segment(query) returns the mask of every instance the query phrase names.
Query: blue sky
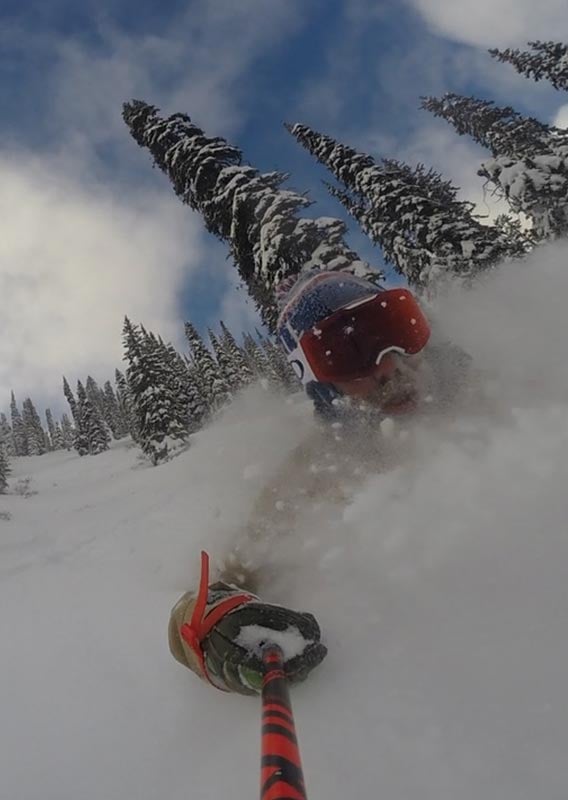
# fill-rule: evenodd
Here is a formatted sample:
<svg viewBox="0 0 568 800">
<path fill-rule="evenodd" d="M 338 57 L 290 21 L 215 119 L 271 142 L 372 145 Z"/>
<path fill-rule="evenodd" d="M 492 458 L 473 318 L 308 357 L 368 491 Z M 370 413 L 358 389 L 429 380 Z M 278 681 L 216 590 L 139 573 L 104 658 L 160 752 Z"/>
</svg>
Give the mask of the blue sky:
<svg viewBox="0 0 568 800">
<path fill-rule="evenodd" d="M 199 218 L 176 201 L 166 177 L 151 168 L 149 156 L 135 145 L 120 117 L 122 102 L 136 96 L 160 107 L 166 114 L 184 110 L 211 135 L 224 135 L 243 149 L 246 160 L 263 170 L 280 169 L 291 173 L 290 185 L 317 201 L 310 213 L 342 216 L 342 208 L 328 196 L 320 180 L 328 177 L 284 130 L 282 122 L 304 122 L 375 155 L 422 161 L 444 171 L 485 214 L 493 211 L 474 172 L 484 152 L 418 108 L 420 95 L 455 91 L 489 97 L 549 121 L 565 114 L 566 97 L 543 85 L 531 83 L 486 55 L 489 46 L 521 46 L 530 38 L 554 38 L 568 23 L 564 0 L 478 0 L 242 0 L 204 0 L 89 2 L 48 0 L 19 3 L 2 3 L 0 37 L 0 171 L 0 199 L 4 229 L 0 266 L 0 407 L 9 389 L 49 399 L 58 395 L 62 371 L 73 380 L 91 371 L 100 380 L 110 377 L 121 356 L 120 329 L 124 313 L 181 344 L 181 322 L 188 317 L 203 330 L 222 316 L 235 331 L 257 324 L 253 309 L 235 283 L 236 276 L 223 246 L 204 232 Z M 370 261 L 380 265 L 380 253 L 350 224 L 349 243 Z"/>
</svg>

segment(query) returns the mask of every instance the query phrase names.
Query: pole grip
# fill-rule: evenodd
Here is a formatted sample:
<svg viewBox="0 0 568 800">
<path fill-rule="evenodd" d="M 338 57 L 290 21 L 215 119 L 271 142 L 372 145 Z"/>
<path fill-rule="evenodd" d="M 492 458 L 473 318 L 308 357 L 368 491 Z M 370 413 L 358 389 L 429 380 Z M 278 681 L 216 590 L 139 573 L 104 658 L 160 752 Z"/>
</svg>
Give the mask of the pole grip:
<svg viewBox="0 0 568 800">
<path fill-rule="evenodd" d="M 264 676 L 262 690 L 261 769 L 261 785 L 260 800 L 307 800 L 304 780 L 288 684 L 283 665 L 283 653 L 279 647 L 268 645 L 263 654 Z"/>
</svg>

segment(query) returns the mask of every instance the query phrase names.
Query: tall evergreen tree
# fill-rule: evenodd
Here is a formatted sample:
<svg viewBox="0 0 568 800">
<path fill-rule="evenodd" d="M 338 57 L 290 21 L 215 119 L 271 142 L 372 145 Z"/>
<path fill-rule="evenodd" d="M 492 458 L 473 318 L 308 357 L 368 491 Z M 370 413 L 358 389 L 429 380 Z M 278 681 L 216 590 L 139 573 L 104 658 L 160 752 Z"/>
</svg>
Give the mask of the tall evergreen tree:
<svg viewBox="0 0 568 800">
<path fill-rule="evenodd" d="M 11 471 L 6 448 L 2 442 L 0 442 L 0 494 L 3 494 L 6 490 L 8 486 L 8 476 Z"/>
<path fill-rule="evenodd" d="M 62 434 L 63 447 L 69 451 L 73 447 L 75 432 L 70 420 L 67 414 L 63 413 L 61 420 L 61 436 Z"/>
<path fill-rule="evenodd" d="M 52 445 L 54 450 L 60 450 L 65 448 L 65 443 L 63 435 L 62 429 L 59 422 L 55 420 L 52 441 Z"/>
<path fill-rule="evenodd" d="M 112 434 L 114 439 L 119 439 L 125 436 L 128 432 L 126 421 L 122 416 L 117 397 L 110 381 L 106 381 L 103 388 L 103 417 Z"/>
<path fill-rule="evenodd" d="M 63 376 L 63 388 L 64 394 L 68 402 L 74 422 L 76 427 L 78 426 L 78 412 L 77 403 L 72 391 L 67 380 L 65 376 Z"/>
<path fill-rule="evenodd" d="M 328 167 L 345 188 L 330 187 L 331 193 L 339 199 L 373 241 L 381 247 L 386 260 L 413 285 L 422 288 L 433 288 L 442 278 L 456 274 L 467 279 L 479 272 L 493 266 L 506 256 L 519 253 L 520 249 L 499 230 L 491 226 L 481 224 L 474 215 L 472 203 L 457 200 L 457 189 L 433 170 L 428 170 L 422 165 L 412 168 L 404 163 L 385 159 L 378 163 L 372 158 L 300 124 L 287 128 L 303 146 L 321 163 Z"/>
<path fill-rule="evenodd" d="M 38 413 L 31 399 L 26 397 L 22 405 L 22 419 L 25 431 L 29 455 L 40 455 L 45 453 L 47 449 L 44 430 Z"/>
<path fill-rule="evenodd" d="M 127 379 L 140 434 L 140 444 L 144 453 L 149 457 L 154 465 L 167 458 L 172 439 L 183 440 L 187 435 L 187 429 L 177 415 L 178 406 L 170 388 L 165 384 L 163 367 L 159 362 L 156 351 L 148 337 L 144 337 L 140 329 L 125 318 L 124 332 L 125 359 L 128 363 L 127 372 Z"/>
<path fill-rule="evenodd" d="M 298 391 L 301 385 L 282 348 L 275 342 L 266 339 L 261 343 L 269 366 L 269 376 L 273 385 L 277 387 L 279 391 L 290 392 Z"/>
<path fill-rule="evenodd" d="M 137 143 L 149 149 L 156 164 L 171 180 L 174 190 L 180 199 L 202 214 L 208 230 L 229 244 L 239 273 L 268 325 L 274 327 L 277 314 L 273 293 L 274 286 L 286 275 L 296 273 L 305 268 L 341 269 L 366 273 L 369 269 L 344 242 L 345 225 L 339 220 L 328 218 L 308 219 L 299 217 L 298 212 L 311 205 L 306 196 L 280 188 L 287 176 L 281 173 L 260 173 L 252 167 L 242 164 L 242 152 L 221 138 L 210 138 L 184 114 L 176 114 L 166 119 L 160 117 L 156 108 L 141 101 L 135 100 L 123 106 L 123 117 Z"/>
<path fill-rule="evenodd" d="M 12 390 L 11 395 L 11 420 L 15 451 L 15 456 L 24 456 L 28 455 L 28 443 L 26 430 L 19 409 L 18 409 L 14 393 Z"/>
<path fill-rule="evenodd" d="M 108 449 L 109 442 L 106 427 L 101 417 L 97 406 L 87 392 L 81 381 L 77 382 L 77 405 L 80 422 L 81 435 L 79 438 L 79 445 L 83 451 L 86 443 L 87 452 L 92 455 L 98 454 Z"/>
<path fill-rule="evenodd" d="M 240 348 L 232 334 L 223 321 L 221 321 L 220 325 L 222 333 L 221 342 L 231 361 L 233 373 L 236 373 L 239 377 L 241 386 L 245 386 L 251 383 L 254 379 L 254 374 L 247 361 L 244 351 Z"/>
<path fill-rule="evenodd" d="M 494 157 L 481 165 L 478 174 L 494 185 L 498 194 L 505 197 L 514 213 L 525 213 L 533 222 L 535 236 L 540 239 L 564 236 L 568 231 L 568 132 L 545 124 L 533 118 L 523 116 L 509 107 L 497 107 L 492 102 L 448 93 L 442 98 L 423 98 L 423 107 L 452 124 L 460 135 L 468 134 L 481 145 L 491 150 Z"/>
<path fill-rule="evenodd" d="M 170 392 L 172 403 L 172 419 L 176 419 L 184 434 L 184 439 L 189 430 L 196 430 L 200 422 L 195 416 L 200 414 L 195 403 L 196 398 L 191 386 L 188 372 L 183 361 L 171 343 L 165 343 L 161 337 L 157 337 L 153 334 L 147 334 L 148 346 L 154 357 L 157 369 L 161 370 L 161 379 Z"/>
<path fill-rule="evenodd" d="M 236 369 L 228 351 L 221 342 L 212 329 L 208 329 L 208 333 L 223 382 L 227 389 L 228 395 L 235 395 L 243 386 L 241 375 Z"/>
<path fill-rule="evenodd" d="M 126 376 L 120 370 L 115 369 L 115 382 L 119 407 L 120 411 L 126 423 L 128 431 L 133 441 L 138 442 L 140 437 L 137 417 L 132 397 Z"/>
<path fill-rule="evenodd" d="M 61 443 L 57 441 L 57 438 L 55 424 L 51 410 L 46 407 L 45 414 L 47 425 L 47 429 L 49 434 L 50 444 L 51 445 L 50 449 L 57 450 L 55 449 L 60 449 Z"/>
<path fill-rule="evenodd" d="M 225 404 L 228 398 L 228 388 L 221 374 L 220 369 L 212 354 L 206 346 L 192 323 L 185 322 L 185 331 L 194 367 L 197 371 L 198 380 L 209 414 L 214 412 Z"/>
<path fill-rule="evenodd" d="M 568 91 L 568 45 L 551 41 L 532 41 L 528 43 L 533 52 L 525 51 L 518 49 L 490 49 L 489 53 L 503 63 L 511 63 L 519 73 L 536 81 L 547 79 L 556 89 Z"/>
<path fill-rule="evenodd" d="M 90 376 L 88 375 L 85 386 L 86 393 L 96 411 L 102 430 L 104 434 L 107 446 L 110 444 L 112 436 L 110 428 L 105 419 L 105 407 L 104 396 L 102 391 L 95 380 Z"/>
<path fill-rule="evenodd" d="M 266 380 L 269 367 L 267 359 L 259 345 L 254 339 L 251 334 L 247 333 L 243 335 L 243 349 L 248 361 L 248 363 L 257 380 L 264 381 Z"/>
<path fill-rule="evenodd" d="M 15 446 L 13 436 L 12 429 L 4 413 L 0 413 L 0 446 L 3 445 L 7 456 L 9 457 L 15 455 Z"/>
<path fill-rule="evenodd" d="M 88 413 L 92 412 L 92 407 L 89 402 L 84 388 L 80 381 L 77 382 L 77 397 L 74 415 L 75 422 L 73 442 L 74 449 L 81 456 L 88 455 L 91 451 L 87 426 L 89 421 L 85 418 L 85 404 L 89 403 Z"/>
</svg>

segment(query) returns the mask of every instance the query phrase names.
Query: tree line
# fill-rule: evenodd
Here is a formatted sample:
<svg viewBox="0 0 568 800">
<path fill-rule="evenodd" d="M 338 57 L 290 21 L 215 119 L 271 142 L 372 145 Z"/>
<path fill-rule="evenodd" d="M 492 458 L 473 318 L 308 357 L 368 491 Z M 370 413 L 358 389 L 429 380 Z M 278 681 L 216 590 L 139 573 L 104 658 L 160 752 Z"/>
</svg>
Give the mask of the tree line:
<svg viewBox="0 0 568 800">
<path fill-rule="evenodd" d="M 107 380 L 101 388 L 90 375 L 85 381 L 77 380 L 76 391 L 72 390 L 67 379 L 63 376 L 63 392 L 70 409 L 70 415 L 65 413 L 57 421 L 48 407 L 45 412 L 45 426 L 30 397 L 24 400 L 21 412 L 12 391 L 9 421 L 6 413 L 0 413 L 0 492 L 7 489 L 10 457 L 39 455 L 56 450 L 73 449 L 80 455 L 96 455 L 110 448 L 110 442 L 130 435 L 154 465 L 168 458 L 172 451 L 187 441 L 189 436 L 199 430 L 227 405 L 238 392 L 257 380 L 265 389 L 277 392 L 297 390 L 297 379 L 280 347 L 257 332 L 257 338 L 246 332 L 241 346 L 226 325 L 221 322 L 219 335 L 209 329 L 210 349 L 191 322 L 184 323 L 189 354 L 180 354 L 171 343 L 165 343 L 161 337 L 132 322 L 126 316 L 123 329 L 125 372 L 116 369 L 113 382 Z"/>
</svg>

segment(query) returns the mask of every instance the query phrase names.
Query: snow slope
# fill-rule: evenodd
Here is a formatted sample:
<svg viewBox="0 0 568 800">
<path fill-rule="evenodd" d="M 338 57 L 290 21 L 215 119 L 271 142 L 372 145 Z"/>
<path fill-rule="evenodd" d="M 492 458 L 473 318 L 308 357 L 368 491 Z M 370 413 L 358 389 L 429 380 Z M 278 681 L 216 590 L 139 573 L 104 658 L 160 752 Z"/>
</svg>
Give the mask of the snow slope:
<svg viewBox="0 0 568 800">
<path fill-rule="evenodd" d="M 264 597 L 315 613 L 323 628 L 330 656 L 293 696 L 310 798 L 383 797 L 393 800 L 565 799 L 568 782 L 568 690 L 568 568 L 568 373 L 565 355 L 566 250 L 547 249 L 533 264 L 509 266 L 468 297 L 452 297 L 444 304 L 443 324 L 494 376 L 492 413 L 474 416 L 465 412 L 407 430 L 401 466 L 385 474 L 366 477 L 345 510 L 320 503 L 307 503 L 291 533 L 274 544 L 271 554 L 273 576 Z M 13 515 L 0 521 L 0 797 L 12 800 L 154 800 L 158 798 L 250 798 L 258 795 L 259 707 L 255 699 L 224 695 L 201 683 L 172 659 L 166 646 L 169 608 L 195 580 L 200 547 L 206 546 L 215 558 L 226 552 L 266 478 L 312 427 L 310 411 L 304 402 L 285 403 L 254 389 L 242 398 L 184 454 L 157 469 L 148 468 L 125 442 L 92 459 L 64 453 L 15 460 L 11 486 L 29 474 L 34 496 L 0 496 L 0 511 Z"/>
</svg>

